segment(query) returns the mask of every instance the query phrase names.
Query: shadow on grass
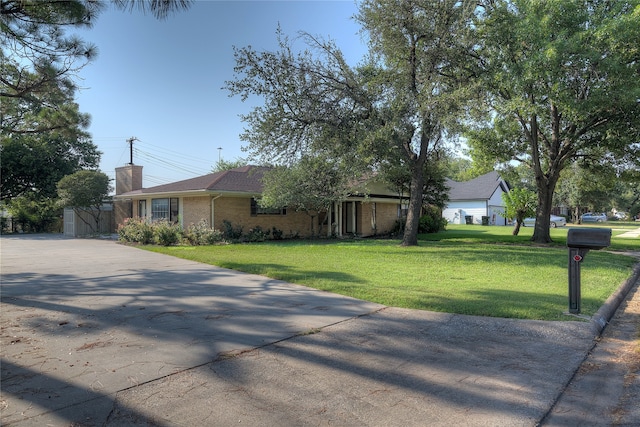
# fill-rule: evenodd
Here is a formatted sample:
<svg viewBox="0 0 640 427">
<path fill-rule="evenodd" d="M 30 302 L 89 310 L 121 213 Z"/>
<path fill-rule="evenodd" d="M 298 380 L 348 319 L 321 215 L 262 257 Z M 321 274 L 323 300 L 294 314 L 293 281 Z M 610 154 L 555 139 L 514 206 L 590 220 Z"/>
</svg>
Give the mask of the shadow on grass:
<svg viewBox="0 0 640 427">
<path fill-rule="evenodd" d="M 418 247 L 400 248 L 396 240 L 379 240 L 359 239 L 325 242 L 320 246 L 310 242 L 270 242 L 257 245 L 245 245 L 203 248 L 170 248 L 166 253 L 237 270 L 301 284 L 323 290 L 391 306 L 473 315 L 555 320 L 566 310 L 568 251 L 564 248 L 523 245 L 483 244 L 447 240 L 437 241 L 421 241 Z M 624 279 L 634 263 L 633 259 L 595 251 L 589 254 L 583 268 L 583 297 L 585 314 L 593 314 L 620 283 L 615 280 L 607 280 L 601 272 L 593 273 L 597 269 L 610 270 Z M 479 235 L 491 232 L 491 228 L 477 227 L 473 231 Z M 484 292 L 491 292 L 492 296 L 485 298 L 477 297 Z M 333 270 L 321 268 L 323 264 L 332 266 Z M 315 258 L 323 260 L 316 262 L 306 262 Z M 276 259 L 281 262 L 273 263 L 269 259 Z"/>
<path fill-rule="evenodd" d="M 327 270 L 306 270 L 300 269 L 294 266 L 281 264 L 256 262 L 240 262 L 224 261 L 214 264 L 220 267 L 240 271 L 247 273 L 262 275 L 278 280 L 296 283 L 303 283 L 309 280 L 321 280 L 362 284 L 367 282 L 354 275 L 346 273 Z"/>
</svg>

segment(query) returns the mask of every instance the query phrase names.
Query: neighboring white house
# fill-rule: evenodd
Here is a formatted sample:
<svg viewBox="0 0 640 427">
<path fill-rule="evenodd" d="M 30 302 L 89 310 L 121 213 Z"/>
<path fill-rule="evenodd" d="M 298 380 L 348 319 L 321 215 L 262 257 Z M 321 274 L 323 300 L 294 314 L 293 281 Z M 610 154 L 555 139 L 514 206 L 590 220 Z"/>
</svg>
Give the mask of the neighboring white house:
<svg viewBox="0 0 640 427">
<path fill-rule="evenodd" d="M 501 179 L 498 173 L 494 171 L 466 182 L 457 182 L 449 179 L 446 184 L 450 188 L 448 205 L 443 211 L 443 216 L 449 223 L 456 224 L 508 225 L 508 219 L 503 216 L 505 208 L 502 199 L 502 194 L 509 191 L 507 183 Z"/>
</svg>

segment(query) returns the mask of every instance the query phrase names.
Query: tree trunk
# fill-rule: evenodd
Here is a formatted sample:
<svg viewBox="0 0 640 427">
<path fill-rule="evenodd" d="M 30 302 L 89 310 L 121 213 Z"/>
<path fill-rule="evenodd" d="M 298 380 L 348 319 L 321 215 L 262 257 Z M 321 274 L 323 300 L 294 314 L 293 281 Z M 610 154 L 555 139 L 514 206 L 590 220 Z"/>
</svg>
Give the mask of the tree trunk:
<svg viewBox="0 0 640 427">
<path fill-rule="evenodd" d="M 410 194 L 408 212 L 401 246 L 417 246 L 418 244 L 417 237 L 419 224 L 420 214 L 422 207 L 422 203 L 424 183 L 424 173 L 423 168 L 424 162 L 415 162 L 412 172 L 412 177 L 410 187 Z"/>
<path fill-rule="evenodd" d="M 550 236 L 550 217 L 551 213 L 554 189 L 556 180 L 537 180 L 538 184 L 538 206 L 536 212 L 536 221 L 533 235 L 531 240 L 536 243 L 542 243 L 544 244 L 553 242 Z"/>
<path fill-rule="evenodd" d="M 519 233 L 522 224 L 522 220 L 524 219 L 518 217 L 515 221 L 514 230 L 513 228 L 512 234 L 513 236 L 517 236 Z"/>
<path fill-rule="evenodd" d="M 536 184 L 538 195 L 538 204 L 536 212 L 536 221 L 533 235 L 531 240 L 536 243 L 546 244 L 552 242 L 550 235 L 550 216 L 552 207 L 554 190 L 563 166 L 563 162 L 558 155 L 559 149 L 559 116 L 555 107 L 552 107 L 553 126 L 554 130 L 552 138 L 552 161 L 548 164 L 546 174 L 543 170 L 543 164 L 539 138 L 540 134 L 538 126 L 537 115 L 533 114 L 530 121 L 530 128 L 529 137 L 531 144 L 532 152 L 531 152 Z"/>
</svg>

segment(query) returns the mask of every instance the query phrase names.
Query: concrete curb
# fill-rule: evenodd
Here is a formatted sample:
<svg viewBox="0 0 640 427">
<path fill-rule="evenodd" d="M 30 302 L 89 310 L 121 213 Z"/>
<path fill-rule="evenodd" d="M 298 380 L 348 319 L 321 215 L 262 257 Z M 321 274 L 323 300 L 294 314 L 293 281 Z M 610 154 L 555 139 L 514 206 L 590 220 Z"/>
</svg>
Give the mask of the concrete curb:
<svg viewBox="0 0 640 427">
<path fill-rule="evenodd" d="M 635 264 L 633 274 L 607 299 L 603 305 L 593 316 L 591 320 L 592 331 L 596 337 L 600 336 L 607 325 L 617 310 L 637 281 L 640 280 L 640 262 Z"/>
</svg>

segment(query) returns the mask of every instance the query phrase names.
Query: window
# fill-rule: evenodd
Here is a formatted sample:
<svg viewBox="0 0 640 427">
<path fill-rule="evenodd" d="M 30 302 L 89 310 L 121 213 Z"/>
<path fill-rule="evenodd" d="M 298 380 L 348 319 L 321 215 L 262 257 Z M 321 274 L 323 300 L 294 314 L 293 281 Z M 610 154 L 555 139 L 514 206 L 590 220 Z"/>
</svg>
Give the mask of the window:
<svg viewBox="0 0 640 427">
<path fill-rule="evenodd" d="M 261 207 L 256 199 L 252 197 L 251 202 L 251 216 L 262 215 L 286 215 L 286 208 L 280 208 L 282 209 L 274 208 L 265 208 Z"/>
<path fill-rule="evenodd" d="M 403 219 L 407 217 L 408 213 L 408 206 L 406 205 L 397 204 L 397 218 Z"/>
<path fill-rule="evenodd" d="M 162 199 L 152 199 L 152 206 L 151 211 L 152 217 L 152 221 L 165 220 L 172 222 L 176 222 L 178 219 L 179 210 L 178 205 L 179 198 L 164 198 Z"/>
</svg>

